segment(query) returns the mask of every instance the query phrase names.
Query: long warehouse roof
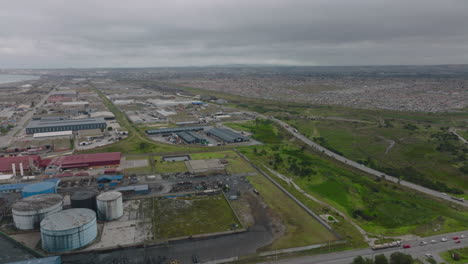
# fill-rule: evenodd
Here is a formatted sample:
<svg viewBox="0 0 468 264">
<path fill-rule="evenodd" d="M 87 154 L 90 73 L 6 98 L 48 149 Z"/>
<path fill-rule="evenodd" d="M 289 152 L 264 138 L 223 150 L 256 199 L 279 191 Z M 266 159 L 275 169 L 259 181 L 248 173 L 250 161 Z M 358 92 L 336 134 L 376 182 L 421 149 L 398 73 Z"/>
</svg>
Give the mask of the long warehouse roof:
<svg viewBox="0 0 468 264">
<path fill-rule="evenodd" d="M 205 129 L 202 127 L 176 127 L 174 128 L 166 128 L 151 130 L 146 130 L 146 133 L 149 134 L 154 134 L 169 133 L 173 133 L 185 131 L 197 131 Z"/>
<path fill-rule="evenodd" d="M 243 139 L 247 138 L 245 137 L 240 134 L 234 132 L 227 129 L 214 128 L 210 130 L 209 129 L 208 133 L 212 134 L 226 141 L 234 141 L 238 139 Z"/>
<path fill-rule="evenodd" d="M 46 127 L 74 125 L 87 124 L 100 124 L 105 123 L 105 122 L 104 118 L 85 118 L 81 119 L 51 119 L 31 120 L 29 123 L 28 128 Z"/>
</svg>

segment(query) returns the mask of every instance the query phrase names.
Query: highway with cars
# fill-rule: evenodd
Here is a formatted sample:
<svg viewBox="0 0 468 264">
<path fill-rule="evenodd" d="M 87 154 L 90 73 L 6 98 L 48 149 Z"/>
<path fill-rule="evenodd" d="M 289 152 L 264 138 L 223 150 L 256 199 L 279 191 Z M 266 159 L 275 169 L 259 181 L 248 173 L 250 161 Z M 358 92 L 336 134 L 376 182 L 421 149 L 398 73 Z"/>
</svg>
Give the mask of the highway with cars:
<svg viewBox="0 0 468 264">
<path fill-rule="evenodd" d="M 325 148 L 314 142 L 298 132 L 296 129 L 290 126 L 286 123 L 273 117 L 269 117 L 261 116 L 264 118 L 274 121 L 297 138 L 302 141 L 309 146 L 336 160 L 358 169 L 367 173 L 384 179 L 401 185 L 414 190 L 445 200 L 467 207 L 468 207 L 468 203 L 461 200 L 455 200 L 459 198 L 454 198 L 444 193 L 433 190 L 410 182 L 402 180 L 371 168 L 365 166 L 333 152 Z"/>
<path fill-rule="evenodd" d="M 356 256 L 361 256 L 371 258 L 380 254 L 384 254 L 388 257 L 395 252 L 400 252 L 411 255 L 415 258 L 423 259 L 432 258 L 439 262 L 443 260 L 439 257 L 439 253 L 454 249 L 468 247 L 468 231 L 453 233 L 433 236 L 415 240 L 406 241 L 402 241 L 402 246 L 378 250 L 366 249 L 352 250 L 327 254 L 299 257 L 297 258 L 278 260 L 273 263 L 282 264 L 311 264 L 315 263 L 326 264 L 350 264 Z M 270 263 L 272 262 L 264 262 L 264 264 Z"/>
</svg>

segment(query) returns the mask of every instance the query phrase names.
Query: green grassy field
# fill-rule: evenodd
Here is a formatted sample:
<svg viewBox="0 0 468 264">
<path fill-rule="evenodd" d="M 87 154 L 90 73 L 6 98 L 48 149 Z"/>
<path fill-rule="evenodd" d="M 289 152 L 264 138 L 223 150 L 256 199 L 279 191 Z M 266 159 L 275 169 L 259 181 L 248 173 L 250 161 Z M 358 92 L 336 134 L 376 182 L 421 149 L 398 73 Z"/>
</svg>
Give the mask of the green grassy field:
<svg viewBox="0 0 468 264">
<path fill-rule="evenodd" d="M 278 178 L 274 175 L 268 171 L 264 171 L 277 181 L 284 188 L 293 195 L 306 206 L 311 210 L 318 214 L 330 214 L 338 220 L 338 222 L 330 223 L 329 224 L 337 233 L 341 235 L 341 239 L 348 241 L 343 246 L 347 248 L 357 248 L 368 247 L 368 245 L 361 234 L 353 225 L 348 222 L 341 216 L 337 214 L 332 211 L 326 206 L 321 205 L 310 199 L 290 185 Z"/>
<path fill-rule="evenodd" d="M 253 138 L 266 144 L 280 144 L 282 141 L 282 136 L 279 132 L 276 126 L 274 126 L 273 121 L 258 119 L 254 121 L 249 121 L 241 123 L 225 123 L 225 125 L 239 131 L 245 131 L 253 133 L 252 139 Z"/>
<path fill-rule="evenodd" d="M 440 254 L 441 257 L 449 264 L 464 264 L 468 263 L 468 247 L 465 247 L 465 248 L 447 251 Z M 451 256 L 454 252 L 460 256 L 460 259 L 458 260 L 453 260 Z"/>
<path fill-rule="evenodd" d="M 158 173 L 179 173 L 188 172 L 188 170 L 186 166 L 184 161 L 179 161 L 171 162 L 158 161 L 161 159 L 156 158 L 156 160 L 158 160 L 155 165 L 156 171 Z"/>
<path fill-rule="evenodd" d="M 242 147 L 238 149 L 260 167 L 264 164 L 277 171 L 292 178 L 304 190 L 321 199 L 325 200 L 341 211 L 352 217 L 366 230 L 377 234 L 398 235 L 409 233 L 424 235 L 447 232 L 468 228 L 468 212 L 464 209 L 455 210 L 440 202 L 436 202 L 418 193 L 411 192 L 399 186 L 383 182 L 379 182 L 374 179 L 326 158 L 321 157 L 317 154 L 303 147 L 289 135 L 285 134 L 281 129 L 276 128 L 270 133 L 279 133 L 282 139 L 281 144 L 271 144 L 260 146 Z M 271 125 L 265 122 L 255 125 L 249 124 L 249 130 L 255 132 L 258 126 L 262 129 Z"/>
<path fill-rule="evenodd" d="M 201 234 L 226 231 L 230 230 L 232 225 L 237 224 L 240 228 L 240 223 L 231 209 L 228 203 L 222 195 L 211 196 L 173 199 L 153 199 L 153 223 L 154 237 L 156 240 Z"/>
<path fill-rule="evenodd" d="M 450 136 L 449 132 L 440 129 L 440 126 L 421 125 L 414 123 L 395 121 L 390 121 L 390 127 L 361 123 L 324 120 L 319 121 L 305 120 L 290 120 L 291 124 L 298 128 L 301 132 L 325 146 L 349 158 L 388 173 L 395 176 L 399 175 L 403 178 L 418 183 L 423 183 L 414 179 L 418 173 L 424 179 L 435 183 L 439 181 L 439 186 L 444 183 L 450 187 L 464 190 L 468 190 L 468 175 L 457 169 L 468 162 L 468 147 L 463 147 L 463 143 L 455 139 L 450 139 L 446 141 L 449 145 L 456 147 L 457 151 L 439 150 L 444 141 L 433 135 L 439 135 Z M 439 191 L 450 192 L 450 190 L 442 188 Z M 439 188 L 427 184 L 426 187 Z M 391 140 L 395 144 L 390 148 Z"/>
<path fill-rule="evenodd" d="M 321 199 L 326 201 L 349 216 L 354 218 L 367 231 L 379 234 L 392 235 L 399 235 L 409 233 L 424 235 L 462 230 L 468 228 L 468 213 L 465 209 L 455 210 L 442 203 L 436 202 L 418 193 L 410 192 L 403 188 L 389 183 L 378 182 L 372 178 L 336 165 L 334 162 L 324 159 L 293 146 L 282 146 L 276 150 L 270 146 L 265 146 L 255 152 L 247 147 L 240 150 L 257 164 L 271 164 L 272 168 L 283 174 L 293 178 L 296 183 L 304 190 Z M 305 170 L 306 174 L 301 175 Z"/>
<path fill-rule="evenodd" d="M 307 213 L 292 200 L 271 183 L 268 179 L 261 175 L 256 175 L 254 176 L 249 176 L 248 179 L 251 183 L 260 193 L 265 202 L 279 215 L 283 223 L 286 227 L 286 232 L 280 237 L 263 250 L 272 250 L 304 246 L 313 244 L 324 243 L 338 239 Z"/>
</svg>

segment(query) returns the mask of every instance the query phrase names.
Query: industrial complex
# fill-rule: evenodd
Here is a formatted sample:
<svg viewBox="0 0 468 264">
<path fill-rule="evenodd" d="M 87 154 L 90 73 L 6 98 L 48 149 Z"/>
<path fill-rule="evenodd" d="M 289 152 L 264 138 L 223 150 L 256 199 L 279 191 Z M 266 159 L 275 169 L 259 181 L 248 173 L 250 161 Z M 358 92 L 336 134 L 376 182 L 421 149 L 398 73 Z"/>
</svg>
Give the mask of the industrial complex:
<svg viewBox="0 0 468 264">
<path fill-rule="evenodd" d="M 105 129 L 107 125 L 104 118 L 95 118 L 73 119 L 65 119 L 57 118 L 59 119 L 46 118 L 36 120 L 31 120 L 29 124 L 26 128 L 26 133 L 29 134 L 50 132 L 65 131 L 74 131 L 90 129 Z"/>
</svg>

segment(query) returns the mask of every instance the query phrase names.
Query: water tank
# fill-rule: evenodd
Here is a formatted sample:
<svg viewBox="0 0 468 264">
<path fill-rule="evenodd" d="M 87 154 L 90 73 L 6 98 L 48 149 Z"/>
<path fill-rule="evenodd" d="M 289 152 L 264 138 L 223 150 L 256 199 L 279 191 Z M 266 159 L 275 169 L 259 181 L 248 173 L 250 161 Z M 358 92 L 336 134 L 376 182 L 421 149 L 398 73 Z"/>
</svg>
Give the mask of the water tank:
<svg viewBox="0 0 468 264">
<path fill-rule="evenodd" d="M 22 195 L 23 197 L 27 197 L 40 194 L 52 193 L 56 193 L 56 183 L 50 182 L 38 182 L 40 183 L 36 183 L 30 184 L 25 186 L 22 191 Z"/>
<path fill-rule="evenodd" d="M 85 190 L 81 191 L 73 192 L 70 198 L 72 208 L 84 208 L 91 209 L 95 211 L 96 211 L 96 192 L 89 190 Z"/>
<path fill-rule="evenodd" d="M 39 222 L 47 216 L 62 210 L 63 206 L 63 199 L 61 195 L 57 194 L 40 194 L 21 199 L 13 204 L 12 208 L 12 212 L 14 223 L 17 228 L 21 230 L 29 230 L 39 228 Z"/>
<path fill-rule="evenodd" d="M 96 239 L 97 233 L 96 214 L 93 210 L 82 208 L 74 208 L 72 209 L 64 210 L 48 216 L 42 220 L 40 224 L 42 249 L 49 252 L 59 252 L 68 251 L 84 247 Z"/>
<path fill-rule="evenodd" d="M 123 207 L 122 194 L 119 192 L 111 191 L 100 194 L 97 198 L 97 214 L 99 219 L 105 221 L 110 221 L 119 218 L 123 215 Z"/>
</svg>

